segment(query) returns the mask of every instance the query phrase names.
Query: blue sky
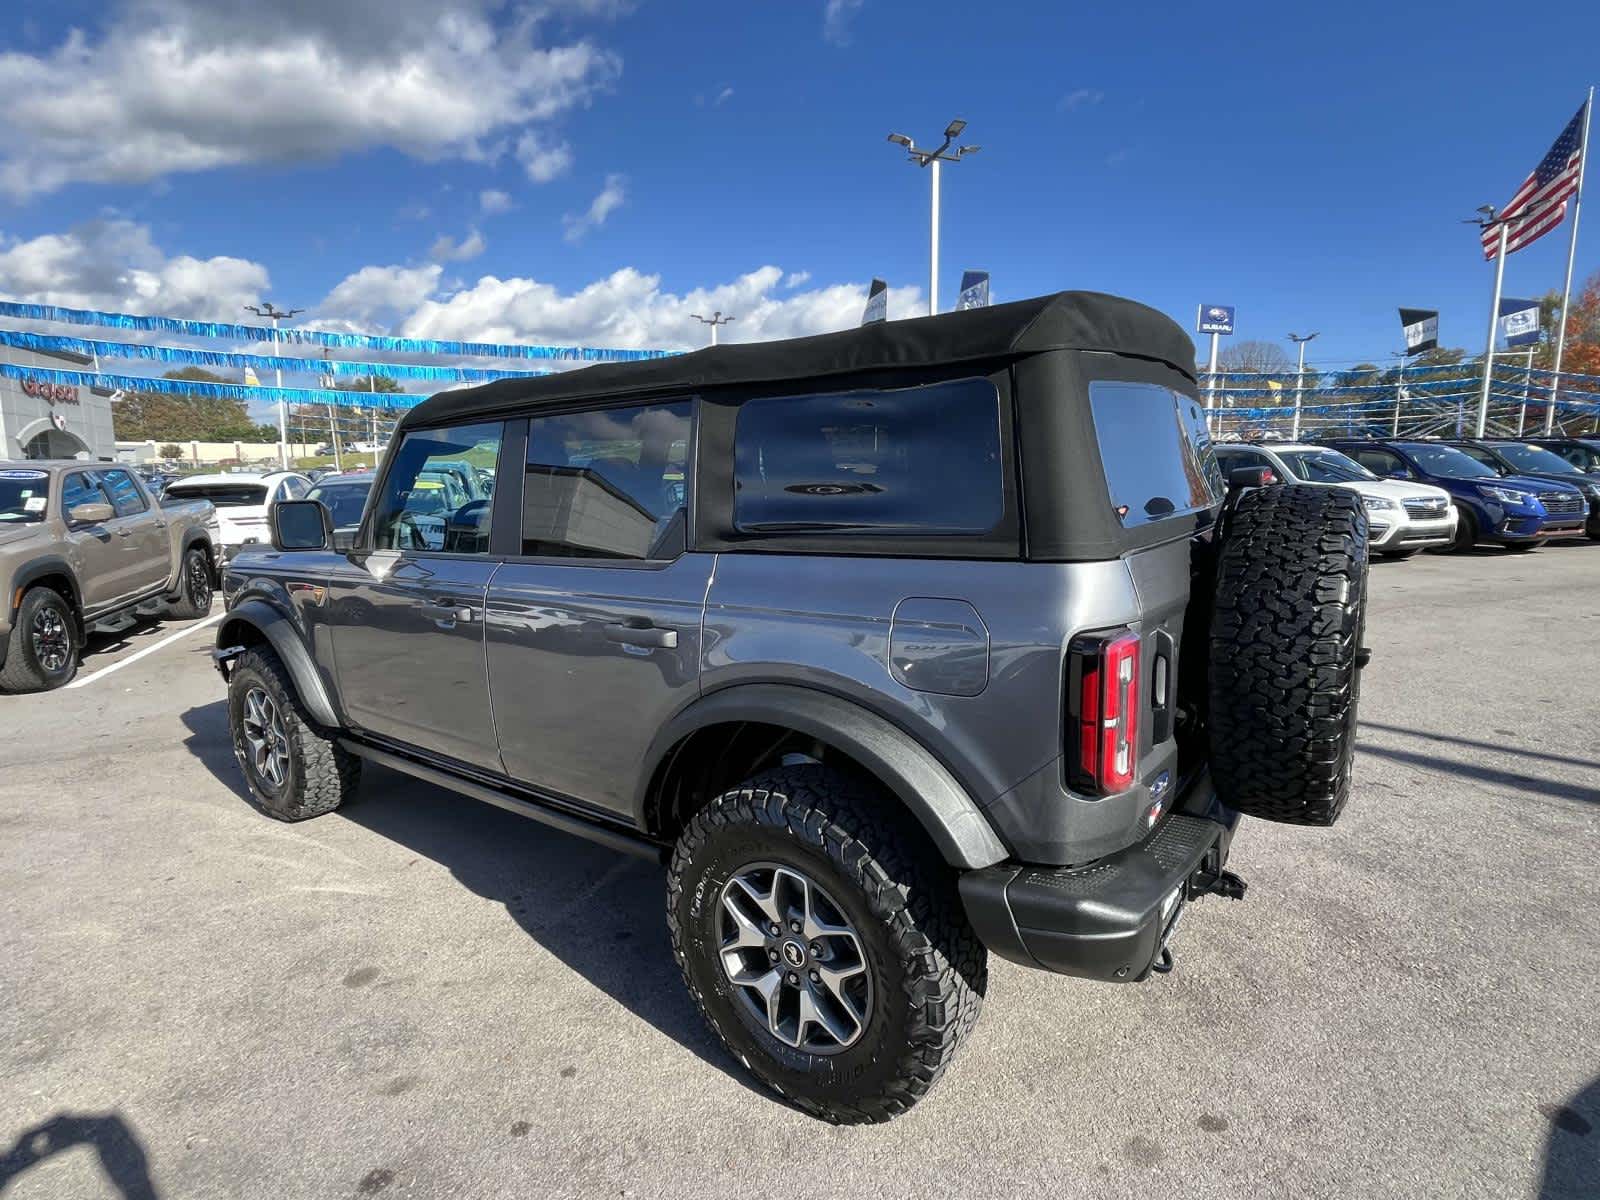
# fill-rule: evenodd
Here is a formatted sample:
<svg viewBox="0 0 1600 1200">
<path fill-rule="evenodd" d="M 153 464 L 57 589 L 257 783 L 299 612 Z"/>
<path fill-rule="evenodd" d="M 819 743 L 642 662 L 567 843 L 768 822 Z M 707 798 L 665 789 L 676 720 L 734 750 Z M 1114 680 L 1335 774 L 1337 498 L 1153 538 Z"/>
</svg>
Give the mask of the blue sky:
<svg viewBox="0 0 1600 1200">
<path fill-rule="evenodd" d="M 309 308 L 327 323 L 432 334 L 639 345 L 696 344 L 688 312 L 715 305 L 741 314 L 728 337 L 779 336 L 852 323 L 871 275 L 890 279 L 900 314 L 914 311 L 926 282 L 928 178 L 884 139 L 894 129 L 928 140 L 957 115 L 983 151 L 945 173 L 942 298 L 948 306 L 963 266 L 990 268 L 997 300 L 1071 287 L 1119 292 L 1158 306 L 1191 328 L 1197 301 L 1237 304 L 1242 339 L 1319 329 L 1311 360 L 1348 363 L 1398 348 L 1397 304 L 1441 308 L 1445 343 L 1481 348 L 1491 277 L 1462 218 L 1511 196 L 1600 75 L 1600 5 L 1525 6 L 1508 22 L 1504 5 L 1199 6 L 799 2 L 714 6 L 579 0 L 532 6 L 505 0 L 287 0 L 271 9 L 242 0 L 67 1 L 0 12 L 0 83 L 13 119 L 0 136 L 0 293 L 21 297 L 221 318 L 251 296 Z M 1559 287 L 1567 227 L 1508 260 L 1508 295 Z M 1579 251 L 1579 278 L 1600 267 L 1600 210 L 1592 201 Z M 407 93 L 403 69 L 419 53 L 442 81 L 437 95 Z"/>
</svg>

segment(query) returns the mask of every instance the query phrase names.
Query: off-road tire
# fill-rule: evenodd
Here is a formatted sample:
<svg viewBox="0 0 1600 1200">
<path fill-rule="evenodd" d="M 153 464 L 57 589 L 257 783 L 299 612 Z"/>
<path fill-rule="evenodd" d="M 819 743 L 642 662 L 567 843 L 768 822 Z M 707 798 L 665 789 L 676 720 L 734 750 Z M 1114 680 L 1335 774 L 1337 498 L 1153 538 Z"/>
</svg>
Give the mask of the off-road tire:
<svg viewBox="0 0 1600 1200">
<path fill-rule="evenodd" d="M 687 986 L 712 1031 L 762 1082 L 809 1114 L 839 1124 L 880 1123 L 906 1111 L 931 1089 L 977 1021 L 987 984 L 987 952 L 965 918 L 954 876 L 926 835 L 871 787 L 820 765 L 808 764 L 765 771 L 712 800 L 692 818 L 678 839 L 669 869 L 667 911 L 672 945 Z M 755 861 L 783 864 L 802 871 L 823 887 L 858 934 L 871 977 L 873 1000 L 859 1041 L 830 1055 L 815 1054 L 787 1046 L 748 1018 L 719 959 L 719 897 L 731 875 Z"/>
<path fill-rule="evenodd" d="M 353 796 L 359 784 L 362 762 L 311 721 L 280 658 L 265 645 L 248 650 L 237 660 L 229 679 L 228 700 L 229 725 L 235 756 L 253 798 L 262 811 L 279 820 L 294 822 L 334 811 Z M 247 696 L 258 687 L 272 700 L 280 716 L 288 749 L 288 766 L 282 786 L 274 786 L 255 768 L 247 741 L 244 717 Z"/>
<path fill-rule="evenodd" d="M 209 615 L 214 599 L 214 573 L 210 556 L 203 546 L 195 545 L 186 550 L 180 562 L 178 595 L 176 599 L 168 602 L 168 614 L 174 618 L 184 620 L 201 618 Z"/>
<path fill-rule="evenodd" d="M 11 693 L 27 693 L 53 690 L 69 683 L 77 672 L 81 650 L 81 638 L 76 616 L 70 603 L 58 592 L 46 586 L 37 586 L 25 593 L 17 611 L 10 635 L 5 664 L 0 670 L 0 691 Z M 42 612 L 54 614 L 67 640 L 65 664 L 57 669 L 48 669 L 35 652 L 33 633 L 35 620 Z"/>
<path fill-rule="evenodd" d="M 1209 653 L 1209 731 L 1213 782 L 1221 801 L 1246 814 L 1292 824 L 1331 825 L 1340 814 L 1349 792 L 1360 684 L 1360 655 L 1365 624 L 1369 529 L 1360 496 L 1341 488 L 1288 485 L 1247 492 L 1231 515 L 1219 549 Z"/>
</svg>

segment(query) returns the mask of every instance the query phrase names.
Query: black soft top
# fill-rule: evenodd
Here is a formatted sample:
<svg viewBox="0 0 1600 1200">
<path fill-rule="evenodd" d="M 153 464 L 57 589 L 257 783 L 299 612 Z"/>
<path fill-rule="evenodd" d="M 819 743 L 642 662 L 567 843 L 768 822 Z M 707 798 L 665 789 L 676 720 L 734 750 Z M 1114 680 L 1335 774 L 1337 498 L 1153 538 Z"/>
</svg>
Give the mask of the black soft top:
<svg viewBox="0 0 1600 1200">
<path fill-rule="evenodd" d="M 1070 291 L 988 307 L 875 324 L 851 330 L 787 340 L 725 345 L 653 360 L 600 364 L 541 377 L 510 379 L 439 393 L 408 411 L 400 428 L 440 425 L 544 403 L 703 390 L 709 388 L 848 375 L 877 370 L 990 361 L 1062 349 L 1107 351 L 1164 362 L 1194 378 L 1194 347 L 1186 331 L 1164 314 L 1133 301 L 1101 293 Z"/>
</svg>

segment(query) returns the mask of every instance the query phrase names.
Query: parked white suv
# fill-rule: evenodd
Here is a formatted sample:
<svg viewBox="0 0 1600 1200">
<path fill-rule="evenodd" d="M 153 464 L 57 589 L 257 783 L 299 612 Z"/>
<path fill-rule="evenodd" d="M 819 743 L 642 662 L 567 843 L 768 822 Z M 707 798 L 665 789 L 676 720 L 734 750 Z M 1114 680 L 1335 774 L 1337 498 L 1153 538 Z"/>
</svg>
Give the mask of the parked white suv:
<svg viewBox="0 0 1600 1200">
<path fill-rule="evenodd" d="M 274 501 L 303 499 L 311 486 L 311 481 L 300 473 L 279 471 L 267 473 L 242 473 L 193 476 L 172 481 L 164 493 L 164 498 L 191 500 L 208 499 L 214 505 L 220 527 L 224 559 L 229 561 L 242 546 L 269 542 L 268 509 Z"/>
<path fill-rule="evenodd" d="M 1450 545 L 1455 536 L 1458 517 L 1448 492 L 1432 485 L 1381 479 L 1347 456 L 1329 447 L 1294 443 L 1252 444 L 1217 444 L 1216 455 L 1224 475 L 1237 468 L 1269 467 L 1283 482 L 1345 487 L 1360 494 L 1367 511 L 1372 553 L 1403 559 L 1427 547 Z"/>
</svg>

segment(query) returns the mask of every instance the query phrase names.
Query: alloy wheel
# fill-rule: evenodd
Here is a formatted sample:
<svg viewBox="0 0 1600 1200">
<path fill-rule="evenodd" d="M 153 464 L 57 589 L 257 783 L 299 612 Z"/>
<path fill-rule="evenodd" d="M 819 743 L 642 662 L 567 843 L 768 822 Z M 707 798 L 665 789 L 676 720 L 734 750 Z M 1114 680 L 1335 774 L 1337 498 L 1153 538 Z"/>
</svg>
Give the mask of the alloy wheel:
<svg viewBox="0 0 1600 1200">
<path fill-rule="evenodd" d="M 282 788 L 288 776 L 290 748 L 278 705 L 264 689 L 255 686 L 246 693 L 242 720 L 243 734 L 249 752 L 251 768 L 259 779 L 275 790 Z"/>
<path fill-rule="evenodd" d="M 187 582 L 191 600 L 196 607 L 203 610 L 210 607 L 212 599 L 212 586 L 210 578 L 210 571 L 204 556 L 198 553 L 189 555 Z"/>
<path fill-rule="evenodd" d="M 34 656 L 40 668 L 48 674 L 58 674 L 68 666 L 71 654 L 71 638 L 63 615 L 56 607 L 46 604 L 36 609 L 31 624 L 31 637 Z"/>
<path fill-rule="evenodd" d="M 718 915 L 719 957 L 727 978 L 733 985 L 751 1020 L 783 1044 L 812 1054 L 835 1054 L 855 1044 L 863 1034 L 871 1013 L 872 987 L 862 941 L 835 901 L 813 880 L 795 868 L 772 863 L 754 863 L 736 870 L 722 890 Z"/>
</svg>

